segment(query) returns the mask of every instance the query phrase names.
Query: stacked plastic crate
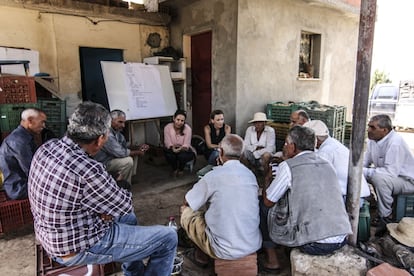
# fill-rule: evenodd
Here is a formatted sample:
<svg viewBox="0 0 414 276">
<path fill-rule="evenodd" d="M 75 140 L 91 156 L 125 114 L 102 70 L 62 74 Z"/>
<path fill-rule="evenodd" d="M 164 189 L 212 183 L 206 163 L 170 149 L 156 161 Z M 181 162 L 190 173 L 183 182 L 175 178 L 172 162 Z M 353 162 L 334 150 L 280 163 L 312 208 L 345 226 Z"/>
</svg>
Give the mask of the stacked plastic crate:
<svg viewBox="0 0 414 276">
<path fill-rule="evenodd" d="M 55 99 L 38 99 L 39 108 L 45 112 L 47 116 L 46 128 L 52 131 L 58 137 L 62 137 L 66 131 L 67 122 L 66 121 L 66 102 L 61 100 Z"/>
<path fill-rule="evenodd" d="M 267 118 L 274 121 L 268 124 L 275 129 L 276 137 L 276 150 L 281 151 L 283 147 L 286 136 L 290 127 L 290 116 L 292 112 L 298 110 L 300 106 L 297 103 L 291 102 L 286 103 L 282 102 L 275 102 L 273 103 L 267 104 L 266 110 Z"/>
<path fill-rule="evenodd" d="M 345 128 L 346 122 L 346 106 L 336 106 L 322 105 L 318 103 L 314 102 L 308 103 L 302 103 L 299 108 L 306 111 L 311 119 L 312 120 L 320 120 L 324 122 L 327 126 L 329 130 L 330 136 L 336 139 L 342 143 L 344 143 Z"/>
<path fill-rule="evenodd" d="M 344 141 L 346 118 L 346 107 L 342 106 L 334 106 L 322 105 L 314 101 L 310 102 L 290 102 L 286 103 L 282 102 L 276 102 L 267 104 L 266 111 L 268 119 L 270 119 L 274 122 L 268 124 L 276 130 L 276 147 L 279 152 L 282 149 L 286 135 L 290 127 L 290 116 L 292 112 L 301 109 L 306 111 L 312 120 L 322 120 L 327 126 L 331 136 L 343 143 Z"/>
<path fill-rule="evenodd" d="M 14 129 L 20 124 L 21 117 L 21 113 L 24 109 L 32 107 L 42 109 L 46 114 L 48 118 L 47 119 L 46 127 L 54 132 L 55 135 L 59 137 L 63 135 L 66 129 L 66 102 L 55 98 L 45 98 L 39 99 L 36 94 L 36 89 L 35 82 L 33 77 L 17 76 L 2 76 L 0 79 L 0 121 L 1 141 Z"/>
</svg>

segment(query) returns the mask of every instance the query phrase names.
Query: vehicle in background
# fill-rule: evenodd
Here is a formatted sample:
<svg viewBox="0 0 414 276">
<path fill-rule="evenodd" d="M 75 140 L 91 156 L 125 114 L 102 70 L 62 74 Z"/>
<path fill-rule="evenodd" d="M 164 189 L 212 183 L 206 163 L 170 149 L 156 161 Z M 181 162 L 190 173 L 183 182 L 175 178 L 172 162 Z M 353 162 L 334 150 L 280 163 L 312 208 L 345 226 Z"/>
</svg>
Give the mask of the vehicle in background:
<svg viewBox="0 0 414 276">
<path fill-rule="evenodd" d="M 414 81 L 401 81 L 399 89 L 399 99 L 397 103 L 394 121 L 393 120 L 393 125 L 398 129 L 414 129 Z"/>
<path fill-rule="evenodd" d="M 378 84 L 374 87 L 369 100 L 368 107 L 368 116 L 369 118 L 375 115 L 382 114 L 388 114 L 392 121 L 394 121 L 398 99 L 399 99 L 399 86 L 389 83 L 381 83 L 383 84 Z"/>
</svg>

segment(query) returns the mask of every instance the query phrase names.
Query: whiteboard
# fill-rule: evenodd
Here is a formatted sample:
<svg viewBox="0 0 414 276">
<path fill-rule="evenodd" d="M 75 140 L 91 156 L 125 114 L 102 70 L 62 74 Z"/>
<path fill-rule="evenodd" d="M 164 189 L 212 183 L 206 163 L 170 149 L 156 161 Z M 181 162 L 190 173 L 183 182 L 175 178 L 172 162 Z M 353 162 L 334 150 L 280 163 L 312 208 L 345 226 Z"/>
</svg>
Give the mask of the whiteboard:
<svg viewBox="0 0 414 276">
<path fill-rule="evenodd" d="M 110 110 L 119 109 L 125 112 L 127 120 L 135 120 L 164 117 L 173 115 L 177 109 L 177 105 L 169 68 L 168 66 L 162 65 L 149 65 L 141 63 L 131 63 L 108 61 L 101 61 L 101 64 L 108 101 Z"/>
</svg>

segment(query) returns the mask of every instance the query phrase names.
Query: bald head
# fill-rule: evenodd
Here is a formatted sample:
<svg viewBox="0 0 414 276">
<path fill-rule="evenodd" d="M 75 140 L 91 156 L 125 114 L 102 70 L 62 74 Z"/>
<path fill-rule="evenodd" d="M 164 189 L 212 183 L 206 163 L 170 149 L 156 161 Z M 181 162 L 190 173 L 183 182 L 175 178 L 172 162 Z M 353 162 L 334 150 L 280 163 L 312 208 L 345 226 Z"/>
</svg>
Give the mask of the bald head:
<svg viewBox="0 0 414 276">
<path fill-rule="evenodd" d="M 24 110 L 21 114 L 21 120 L 20 125 L 29 131 L 30 133 L 35 134 L 40 134 L 45 127 L 45 125 L 47 118 L 46 114 L 42 110 L 35 108 L 29 108 Z"/>
<path fill-rule="evenodd" d="M 227 134 L 222 140 L 220 143 L 220 146 L 223 152 L 224 156 L 234 158 L 240 158 L 244 148 L 244 144 L 243 139 L 239 136 L 235 134 Z"/>
<path fill-rule="evenodd" d="M 302 110 L 293 111 L 290 117 L 290 126 L 291 128 L 296 125 L 300 125 L 301 126 L 305 124 L 305 123 L 309 121 L 309 116 L 306 111 Z"/>
</svg>

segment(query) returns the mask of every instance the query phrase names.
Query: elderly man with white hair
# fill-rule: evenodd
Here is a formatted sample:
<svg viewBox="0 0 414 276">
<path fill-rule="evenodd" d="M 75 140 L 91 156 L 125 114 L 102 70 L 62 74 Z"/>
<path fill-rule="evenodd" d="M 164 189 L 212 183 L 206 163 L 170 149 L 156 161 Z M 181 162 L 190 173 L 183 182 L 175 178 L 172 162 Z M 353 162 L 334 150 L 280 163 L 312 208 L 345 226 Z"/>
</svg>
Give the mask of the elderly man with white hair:
<svg viewBox="0 0 414 276">
<path fill-rule="evenodd" d="M 26 108 L 21 114 L 21 120 L 20 125 L 7 136 L 0 147 L 0 168 L 3 174 L 4 178 L 3 188 L 10 199 L 22 199 L 28 197 L 27 190 L 28 175 L 31 162 L 37 146 L 35 142 L 35 135 L 40 135 L 42 131 L 45 127 L 45 123 L 47 118 L 45 113 L 41 110 L 36 108 Z"/>
<path fill-rule="evenodd" d="M 330 137 L 328 128 L 324 122 L 319 120 L 313 120 L 304 124 L 305 127 L 309 127 L 315 132 L 316 140 L 316 148 L 318 149 L 317 154 L 322 157 L 329 161 L 333 166 L 337 175 L 342 194 L 345 200 L 347 192 L 348 171 L 349 161 L 349 149 L 337 140 L 334 138 Z M 361 190 L 360 194 L 361 200 L 361 206 L 363 202 L 363 197 L 367 197 L 371 194 L 366 180 L 362 174 L 361 177 Z"/>
</svg>

